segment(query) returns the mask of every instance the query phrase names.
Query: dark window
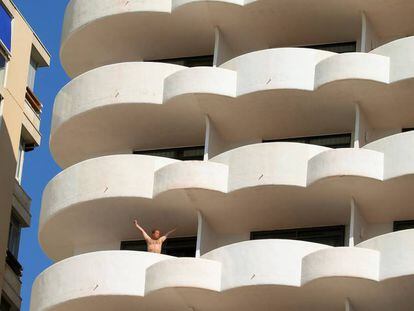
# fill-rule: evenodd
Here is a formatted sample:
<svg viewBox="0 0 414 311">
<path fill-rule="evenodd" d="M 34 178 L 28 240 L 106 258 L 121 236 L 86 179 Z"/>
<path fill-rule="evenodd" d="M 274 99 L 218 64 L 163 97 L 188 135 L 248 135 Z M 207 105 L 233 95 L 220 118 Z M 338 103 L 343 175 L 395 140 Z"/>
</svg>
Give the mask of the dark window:
<svg viewBox="0 0 414 311">
<path fill-rule="evenodd" d="M 198 146 L 196 147 L 189 147 L 169 149 L 150 150 L 142 151 L 133 151 L 134 154 L 154 156 L 163 157 L 180 160 L 184 161 L 195 160 L 204 160 L 204 146 Z"/>
<path fill-rule="evenodd" d="M 414 128 L 404 128 L 403 127 L 402 132 L 405 132 L 414 131 Z"/>
<path fill-rule="evenodd" d="M 0 53 L 0 87 L 3 87 L 4 85 L 5 76 L 7 60 L 6 59 L 2 53 Z"/>
<path fill-rule="evenodd" d="M 23 268 L 16 257 L 9 251 L 7 251 L 6 254 L 6 262 L 15 274 L 19 277 L 21 277 L 22 276 Z"/>
<path fill-rule="evenodd" d="M 298 240 L 328 245 L 336 247 L 340 247 L 345 245 L 345 226 L 334 226 L 330 227 L 304 228 L 295 229 L 277 230 L 271 231 L 251 232 L 251 240 L 264 239 L 285 239 Z"/>
<path fill-rule="evenodd" d="M 163 254 L 178 257 L 195 257 L 196 249 L 197 237 L 185 237 L 183 238 L 176 238 L 168 239 L 164 242 L 162 252 Z M 146 241 L 141 240 L 139 241 L 125 241 L 121 242 L 121 250 L 143 251 L 147 251 Z"/>
<path fill-rule="evenodd" d="M 197 56 L 191 57 L 175 58 L 171 59 L 153 60 L 153 62 L 157 62 L 174 64 L 189 67 L 205 66 L 209 66 L 209 67 L 213 66 L 213 59 L 214 59 L 213 55 L 208 55 L 206 56 Z"/>
<path fill-rule="evenodd" d="M 343 42 L 345 43 L 340 43 L 326 44 L 318 45 L 302 46 L 305 48 L 315 49 L 333 52 L 338 53 L 343 53 L 356 52 L 357 45 L 356 42 Z"/>
<path fill-rule="evenodd" d="M 0 3 L 0 39 L 5 47 L 10 51 L 11 51 L 11 36 L 12 22 L 12 18 L 11 16 L 5 7 Z"/>
<path fill-rule="evenodd" d="M 4 295 L 1 296 L 0 307 L 0 311 L 10 311 L 11 309 L 11 305 L 7 300 Z"/>
<path fill-rule="evenodd" d="M 21 225 L 19 221 L 16 216 L 12 214 L 10 222 L 9 230 L 8 247 L 9 252 L 16 258 L 18 258 L 20 241 L 21 229 Z"/>
<path fill-rule="evenodd" d="M 291 142 L 309 144 L 317 145 L 332 148 L 350 148 L 351 146 L 352 134 L 338 134 L 336 135 L 315 136 L 313 137 L 304 137 L 284 139 L 269 140 L 265 140 L 262 142 Z"/>
<path fill-rule="evenodd" d="M 407 220 L 405 221 L 395 221 L 393 225 L 393 229 L 394 231 L 398 231 L 410 229 L 414 229 L 414 220 Z"/>
</svg>

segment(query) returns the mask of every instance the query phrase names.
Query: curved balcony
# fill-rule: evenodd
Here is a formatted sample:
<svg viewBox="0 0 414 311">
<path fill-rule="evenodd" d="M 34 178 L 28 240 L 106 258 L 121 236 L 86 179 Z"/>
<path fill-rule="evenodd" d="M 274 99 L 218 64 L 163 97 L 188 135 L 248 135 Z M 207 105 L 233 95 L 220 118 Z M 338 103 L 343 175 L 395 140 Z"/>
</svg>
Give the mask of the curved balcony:
<svg viewBox="0 0 414 311">
<path fill-rule="evenodd" d="M 154 174 L 159 168 L 176 161 L 163 158 L 128 155 L 110 156 L 86 161 L 73 166 L 57 175 L 46 188 L 43 195 L 42 208 L 39 227 L 39 240 L 48 256 L 56 260 L 63 259 L 96 246 L 97 250 L 108 249 L 119 249 L 120 241 L 131 239 L 139 234 L 133 226 L 133 220 L 138 218 L 144 223 L 155 223 L 162 229 L 166 231 L 171 223 L 180 224 L 180 233 L 184 235 L 191 234 L 196 231 L 197 222 L 195 210 L 190 209 L 188 203 L 180 206 L 180 202 L 156 201 L 152 200 L 153 194 Z"/>
<path fill-rule="evenodd" d="M 197 211 L 201 211 L 217 232 L 224 234 L 237 234 L 272 228 L 294 228 L 348 223 L 351 197 L 360 203 L 361 211 L 369 223 L 384 223 L 399 219 L 414 219 L 414 212 L 407 203 L 412 201 L 412 184 L 414 176 L 414 153 L 411 149 L 414 143 L 414 132 L 407 132 L 381 140 L 363 149 L 332 149 L 311 145 L 292 143 L 268 143 L 244 146 L 224 153 L 208 161 L 193 161 L 185 162 L 148 156 L 124 155 L 101 157 L 82 162 L 65 170 L 50 182 L 44 192 L 40 224 L 39 239 L 44 251 L 52 258 L 56 260 L 87 251 L 118 248 L 120 241 L 134 239 L 138 235 L 131 222 L 136 218 L 150 226 L 166 230 L 179 224 L 180 228 L 179 234 L 183 236 L 195 235 L 197 227 Z M 232 214 L 232 222 L 222 215 Z"/>
<path fill-rule="evenodd" d="M 184 310 L 188 308 L 198 310 L 241 310 L 282 308 L 286 310 L 343 310 L 346 298 L 363 310 L 408 310 L 414 301 L 412 294 L 414 271 L 412 264 L 414 257 L 414 229 L 376 237 L 353 248 L 333 248 L 325 245 L 289 240 L 258 240 L 239 243 L 219 248 L 199 258 L 175 258 L 147 253 L 119 251 L 91 253 L 70 258 L 54 265 L 42 273 L 33 284 L 31 311 L 75 310 L 124 310 L 140 308 L 147 310 L 165 310 L 165 305 L 169 305 L 169 310 Z"/>
<path fill-rule="evenodd" d="M 287 48 L 265 50 L 242 55 L 216 68 L 199 67 L 189 68 L 168 64 L 139 62 L 110 65 L 90 71 L 76 78 L 63 88 L 56 98 L 51 139 L 51 151 L 59 165 L 66 167 L 84 160 L 109 154 L 131 153 L 133 149 L 143 150 L 204 144 L 205 130 L 205 115 L 209 116 L 220 133 L 230 142 L 257 141 L 282 137 L 312 136 L 322 133 L 344 133 L 354 131 L 355 103 L 359 105 L 371 122 L 372 128 L 398 128 L 414 126 L 411 117 L 414 113 L 414 107 L 411 102 L 414 85 L 414 36 L 388 44 L 368 54 L 357 53 L 341 54 L 309 49 Z"/>
<path fill-rule="evenodd" d="M 386 2 L 379 6 L 376 0 L 349 0 L 345 5 L 340 1 L 302 0 L 292 3 L 288 1 L 242 0 L 164 0 L 142 1 L 91 0 L 86 3 L 80 0 L 72 0 L 66 9 L 61 48 L 61 61 L 68 74 L 73 77 L 97 67 L 110 64 L 128 61 L 179 57 L 183 55 L 210 55 L 214 49 L 214 28 L 219 27 L 231 41 L 231 47 L 235 55 L 269 47 L 308 45 L 317 42 L 339 42 L 354 41 L 360 36 L 361 26 L 361 12 L 365 12 L 373 25 L 379 38 L 383 41 L 413 33 L 414 29 L 410 22 L 414 6 L 410 1 L 396 0 L 391 3 Z"/>
<path fill-rule="evenodd" d="M 204 122 L 204 117 L 200 117 L 196 107 L 171 107 L 168 112 L 161 108 L 164 113 L 159 113 L 163 99 L 163 82 L 165 77 L 185 67 L 167 64 L 143 63 L 123 63 L 101 68 L 80 76 L 72 81 L 61 90 L 57 96 L 54 107 L 50 147 L 52 153 L 59 164 L 64 167 L 86 159 L 101 155 L 123 153 L 131 153 L 137 142 L 141 142 L 142 147 L 147 146 L 154 137 L 159 136 L 160 141 L 155 141 L 161 145 L 166 144 L 169 137 L 164 137 L 158 133 L 157 127 L 161 127 L 172 135 L 184 133 L 183 142 L 195 140 L 194 137 L 202 137 L 204 129 L 197 126 Z M 176 114 L 187 117 L 178 119 L 173 117 Z M 68 148 L 73 150 L 68 154 Z M 171 122 L 175 118 L 178 122 Z"/>
<path fill-rule="evenodd" d="M 136 309 L 137 304 L 142 304 L 145 290 L 146 269 L 159 261 L 170 259 L 169 256 L 155 254 L 123 251 L 108 251 L 85 254 L 81 256 L 76 256 L 60 262 L 46 269 L 36 280 L 32 290 L 31 310 L 113 310 L 117 309 L 126 310 Z"/>
</svg>

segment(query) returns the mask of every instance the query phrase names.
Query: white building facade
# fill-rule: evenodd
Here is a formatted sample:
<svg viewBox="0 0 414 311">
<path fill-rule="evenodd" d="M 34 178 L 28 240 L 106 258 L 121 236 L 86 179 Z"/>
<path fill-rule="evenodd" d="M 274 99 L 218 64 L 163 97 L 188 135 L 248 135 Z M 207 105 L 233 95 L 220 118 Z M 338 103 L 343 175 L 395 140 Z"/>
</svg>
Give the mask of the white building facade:
<svg viewBox="0 0 414 311">
<path fill-rule="evenodd" d="M 63 171 L 50 182 L 44 192 L 38 238 L 44 251 L 56 263 L 40 275 L 33 286 L 31 311 L 126 310 L 191 310 L 195 311 L 268 310 L 411 310 L 414 303 L 414 161 L 414 2 L 409 0 L 380 1 L 376 0 L 216 0 L 71 0 L 66 9 L 61 50 L 61 62 L 72 79 L 56 97 L 50 143 L 51 152 Z M 146 228 L 179 229 L 164 247 L 164 254 L 147 253 L 142 238 L 132 224 L 135 218 Z"/>
</svg>

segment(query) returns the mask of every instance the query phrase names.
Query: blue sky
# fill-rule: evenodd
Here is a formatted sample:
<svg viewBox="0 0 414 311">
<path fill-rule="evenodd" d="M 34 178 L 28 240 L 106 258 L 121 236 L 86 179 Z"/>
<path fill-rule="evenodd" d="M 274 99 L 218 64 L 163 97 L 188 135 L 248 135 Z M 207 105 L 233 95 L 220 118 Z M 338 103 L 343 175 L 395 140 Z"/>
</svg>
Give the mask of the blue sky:
<svg viewBox="0 0 414 311">
<path fill-rule="evenodd" d="M 59 55 L 60 38 L 64 12 L 68 0 L 13 0 L 52 55 L 51 68 L 39 70 L 36 77 L 35 92 L 43 103 L 44 107 L 41 126 L 42 138 L 42 143 L 40 147 L 26 155 L 23 174 L 23 186 L 32 199 L 32 224 L 31 228 L 23 230 L 19 257 L 24 269 L 22 296 L 23 300 L 22 311 L 28 311 L 30 306 L 30 295 L 32 283 L 38 274 L 52 263 L 42 251 L 38 243 L 37 235 L 42 192 L 48 181 L 56 175 L 60 170 L 52 158 L 49 151 L 49 138 L 53 105 L 54 99 L 58 91 L 69 81 L 60 64 Z"/>
</svg>

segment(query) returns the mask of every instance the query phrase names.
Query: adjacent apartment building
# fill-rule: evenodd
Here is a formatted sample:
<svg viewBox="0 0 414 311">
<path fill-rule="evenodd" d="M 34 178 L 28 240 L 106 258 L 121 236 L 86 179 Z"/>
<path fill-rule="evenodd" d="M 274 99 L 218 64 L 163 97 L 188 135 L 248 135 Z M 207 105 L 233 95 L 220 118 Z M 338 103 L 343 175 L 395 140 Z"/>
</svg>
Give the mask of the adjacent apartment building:
<svg viewBox="0 0 414 311">
<path fill-rule="evenodd" d="M 55 263 L 38 277 L 33 286 L 31 311 L 160 310 L 218 311 L 277 310 L 358 311 L 413 310 L 414 302 L 414 76 L 414 2 L 410 0 L 216 0 L 70 0 L 66 9 L 60 55 L 63 66 L 72 79 L 55 98 L 50 150 L 63 171 L 50 182 L 44 191 L 38 238 L 44 251 Z M 162 254 L 147 253 L 142 237 L 133 224 L 135 218 L 147 229 L 158 228 L 164 232 L 177 226 L 176 235 L 167 241 Z"/>
<path fill-rule="evenodd" d="M 0 311 L 14 311 L 20 309 L 21 300 L 20 296 L 21 278 L 23 269 L 18 260 L 20 236 L 21 228 L 30 226 L 31 217 L 30 210 L 31 200 L 22 187 L 22 177 L 24 154 L 33 150 L 41 143 L 40 124 L 42 105 L 35 94 L 35 80 L 36 72 L 39 68 L 49 66 L 50 57 L 47 51 L 11 0 L 0 0 L 0 6 L 0 199 L 1 203 L 0 214 L 0 288 L 1 298 Z"/>
</svg>

